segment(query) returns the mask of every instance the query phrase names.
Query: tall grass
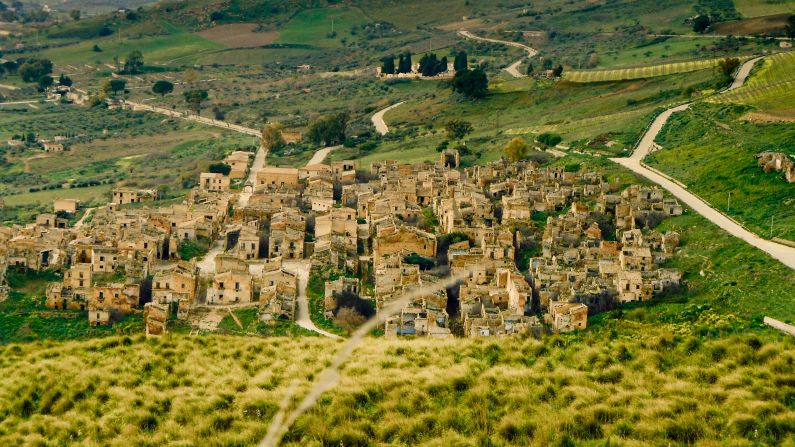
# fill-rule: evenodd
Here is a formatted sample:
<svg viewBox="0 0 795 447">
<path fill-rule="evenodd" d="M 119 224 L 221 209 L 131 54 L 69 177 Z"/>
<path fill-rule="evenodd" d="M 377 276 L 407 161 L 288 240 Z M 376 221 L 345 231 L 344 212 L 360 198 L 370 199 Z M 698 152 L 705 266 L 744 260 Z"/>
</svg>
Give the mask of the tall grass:
<svg viewBox="0 0 795 447">
<path fill-rule="evenodd" d="M 714 339 L 675 335 L 667 330 L 650 328 L 611 339 L 607 331 L 539 340 L 397 340 L 371 339 L 344 365 L 340 386 L 322 397 L 316 408 L 304 415 L 286 435 L 283 444 L 297 446 L 344 445 L 582 445 L 604 440 L 629 445 L 659 445 L 707 442 L 722 444 L 788 444 L 795 439 L 795 341 L 770 332 Z M 57 344 L 46 342 L 0 347 L 0 444 L 5 445 L 256 445 L 288 387 L 297 378 L 299 395 L 303 395 L 336 348 L 335 341 L 318 338 L 289 339 L 281 338 L 262 339 L 222 336 L 195 337 L 168 335 L 156 340 L 139 336 Z"/>
</svg>

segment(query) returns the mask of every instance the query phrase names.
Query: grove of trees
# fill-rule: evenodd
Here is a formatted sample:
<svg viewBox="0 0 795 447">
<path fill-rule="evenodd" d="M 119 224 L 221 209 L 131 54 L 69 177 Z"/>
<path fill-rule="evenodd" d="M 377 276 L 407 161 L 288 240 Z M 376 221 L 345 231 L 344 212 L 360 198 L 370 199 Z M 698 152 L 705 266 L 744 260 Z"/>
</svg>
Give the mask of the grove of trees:
<svg viewBox="0 0 795 447">
<path fill-rule="evenodd" d="M 47 59 L 28 59 L 19 67 L 18 72 L 24 82 L 38 82 L 41 77 L 52 73 L 53 65 L 51 61 Z"/>
<path fill-rule="evenodd" d="M 485 97 L 488 91 L 488 79 L 486 73 L 481 69 L 477 68 L 472 70 L 463 70 L 456 73 L 451 83 L 452 90 L 470 99 L 479 99 Z"/>
<path fill-rule="evenodd" d="M 345 141 L 349 115 L 346 111 L 332 115 L 328 115 L 317 119 L 309 123 L 308 129 L 306 134 L 306 138 L 313 143 L 317 145 L 321 145 L 330 146 L 340 144 Z"/>
<path fill-rule="evenodd" d="M 429 53 L 431 54 L 426 54 L 420 59 L 419 66 L 419 70 L 422 75 L 427 77 L 431 77 L 447 71 L 448 60 L 446 56 L 438 59 L 435 53 Z"/>
</svg>

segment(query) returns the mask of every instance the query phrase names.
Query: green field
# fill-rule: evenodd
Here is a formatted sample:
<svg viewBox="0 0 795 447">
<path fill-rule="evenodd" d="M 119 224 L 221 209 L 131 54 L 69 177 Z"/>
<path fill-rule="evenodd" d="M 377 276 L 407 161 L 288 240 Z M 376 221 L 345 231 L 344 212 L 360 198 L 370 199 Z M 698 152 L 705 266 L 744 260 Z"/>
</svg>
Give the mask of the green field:
<svg viewBox="0 0 795 447">
<path fill-rule="evenodd" d="M 795 52 L 786 52 L 766 57 L 762 65 L 752 75 L 743 87 L 712 99 L 712 101 L 725 103 L 729 102 L 747 104 L 766 110 L 792 109 L 795 105 Z"/>
<path fill-rule="evenodd" d="M 119 58 L 122 62 L 129 53 L 135 50 L 142 51 L 145 62 L 158 65 L 187 64 L 195 60 L 200 54 L 225 48 L 219 44 L 186 31 L 181 28 L 166 22 L 161 23 L 168 34 L 150 36 L 146 35 L 139 38 L 124 37 L 123 29 L 121 38 L 115 35 L 87 40 L 69 46 L 45 50 L 36 56 L 50 59 L 58 66 L 57 70 L 65 70 L 64 65 L 76 65 L 82 71 L 82 64 L 97 62 L 104 64 L 112 63 L 115 57 Z M 99 52 L 92 51 L 93 45 L 97 45 L 103 50 Z"/>
<path fill-rule="evenodd" d="M 755 155 L 760 152 L 771 150 L 795 154 L 795 127 L 784 124 L 760 124 L 739 119 L 749 110 L 743 106 L 696 104 L 690 110 L 674 115 L 661 133 L 657 140 L 664 148 L 648 156 L 648 163 L 687 185 L 689 189 L 719 209 L 743 223 L 752 231 L 765 237 L 770 237 L 771 218 L 773 223 L 773 236 L 795 241 L 795 189 L 785 181 L 780 173 L 765 173 L 757 166 Z"/>
<path fill-rule="evenodd" d="M 376 149 L 361 155 L 365 164 L 371 161 L 387 158 L 410 161 L 437 160 L 438 154 L 435 149 L 446 137 L 443 126 L 452 119 L 462 119 L 473 123 L 474 132 L 465 139 L 472 154 L 464 157 L 465 163 L 480 163 L 498 158 L 506 142 L 517 135 L 531 142 L 541 132 L 554 132 L 562 135 L 564 144 L 574 147 L 618 154 L 633 145 L 658 107 L 682 100 L 690 87 L 697 91 L 714 85 L 715 73 L 708 69 L 695 72 L 675 74 L 670 76 L 630 81 L 589 84 L 544 81 L 527 78 L 492 83 L 490 94 L 481 101 L 464 101 L 442 88 L 421 99 L 410 101 L 386 114 L 385 119 L 391 130 Z M 339 157 L 352 155 L 341 152 L 331 156 Z"/>
<path fill-rule="evenodd" d="M 795 9 L 795 0 L 734 0 L 735 6 L 742 16 L 747 18 L 771 15 L 785 13 L 792 13 Z"/>
<path fill-rule="evenodd" d="M 306 45 L 314 47 L 326 48 L 343 47 L 342 39 L 352 39 L 356 38 L 350 32 L 352 27 L 357 27 L 368 22 L 367 18 L 357 9 L 342 7 L 332 8 L 315 9 L 303 10 L 297 14 L 279 30 L 278 43 Z"/>
<path fill-rule="evenodd" d="M 678 62 L 640 67 L 635 67 L 607 70 L 590 70 L 578 71 L 574 70 L 564 72 L 563 79 L 571 82 L 582 83 L 588 83 L 640 79 L 653 77 L 666 76 L 673 74 L 690 72 L 709 69 L 715 67 L 720 59 L 711 59 L 709 60 L 696 60 L 684 62 Z"/>
</svg>

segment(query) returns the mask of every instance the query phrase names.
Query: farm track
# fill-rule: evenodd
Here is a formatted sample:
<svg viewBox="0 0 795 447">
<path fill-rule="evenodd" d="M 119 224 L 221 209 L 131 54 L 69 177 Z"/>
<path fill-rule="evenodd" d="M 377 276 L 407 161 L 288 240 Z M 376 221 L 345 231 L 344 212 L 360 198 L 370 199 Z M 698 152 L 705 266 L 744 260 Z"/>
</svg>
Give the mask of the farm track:
<svg viewBox="0 0 795 447">
<path fill-rule="evenodd" d="M 510 46 L 521 49 L 527 53 L 527 58 L 531 58 L 537 55 L 537 50 L 521 43 L 501 40 L 488 38 L 477 36 L 466 30 L 459 30 L 458 34 L 465 38 L 486 42 L 501 44 Z M 521 78 L 526 76 L 519 72 L 517 68 L 526 58 L 523 57 L 504 69 L 507 72 L 512 76 L 516 78 Z"/>
<path fill-rule="evenodd" d="M 611 158 L 610 160 L 627 168 L 661 186 L 698 213 L 732 235 L 767 253 L 790 268 L 795 270 L 795 248 L 765 239 L 749 231 L 738 222 L 724 214 L 702 199 L 689 191 L 685 185 L 673 178 L 655 169 L 649 167 L 642 161 L 655 147 L 655 139 L 673 114 L 690 108 L 691 102 L 670 108 L 658 116 L 653 122 L 630 157 L 626 158 Z M 760 58 L 756 58 L 745 62 L 738 71 L 732 84 L 722 94 L 739 88 L 745 83 L 754 65 Z"/>
</svg>

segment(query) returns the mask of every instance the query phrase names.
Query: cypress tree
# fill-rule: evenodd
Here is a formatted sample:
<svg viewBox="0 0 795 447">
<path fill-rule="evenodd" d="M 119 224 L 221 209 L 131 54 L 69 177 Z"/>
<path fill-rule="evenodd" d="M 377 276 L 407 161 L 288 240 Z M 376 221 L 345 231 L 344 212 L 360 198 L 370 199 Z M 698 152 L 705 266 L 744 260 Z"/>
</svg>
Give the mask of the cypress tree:
<svg viewBox="0 0 795 447">
<path fill-rule="evenodd" d="M 456 72 L 462 71 L 468 69 L 468 61 L 466 52 L 462 51 L 456 54 L 454 61 L 454 68 Z"/>
</svg>

